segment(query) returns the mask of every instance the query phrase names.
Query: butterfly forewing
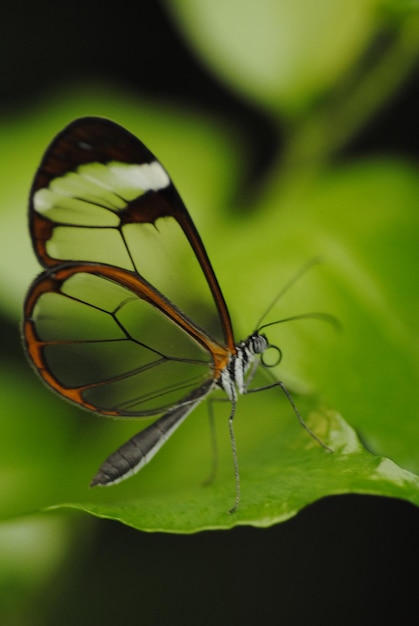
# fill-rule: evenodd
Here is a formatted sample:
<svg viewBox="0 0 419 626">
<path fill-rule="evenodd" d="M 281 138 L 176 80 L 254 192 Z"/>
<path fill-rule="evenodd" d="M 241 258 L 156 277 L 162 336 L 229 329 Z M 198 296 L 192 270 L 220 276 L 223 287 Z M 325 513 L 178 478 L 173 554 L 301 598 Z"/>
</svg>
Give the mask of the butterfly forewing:
<svg viewBox="0 0 419 626">
<path fill-rule="evenodd" d="M 47 151 L 33 183 L 30 207 L 31 232 L 36 253 L 44 268 L 56 267 L 69 261 L 105 264 L 135 272 L 151 284 L 211 335 L 234 351 L 234 342 L 228 312 L 203 245 L 184 205 L 164 168 L 141 142 L 120 126 L 101 118 L 84 118 L 72 123 L 57 136 Z"/>
<path fill-rule="evenodd" d="M 194 402 L 209 391 L 235 349 L 229 316 L 215 276 L 197 231 L 167 172 L 147 148 L 136 138 L 120 126 L 100 118 L 82 118 L 69 125 L 54 139 L 44 156 L 33 183 L 30 200 L 30 227 L 35 252 L 46 271 L 34 281 L 26 300 L 24 332 L 27 352 L 44 380 L 59 393 L 88 409 L 111 415 L 148 415 L 161 413 L 192 398 Z"/>
</svg>

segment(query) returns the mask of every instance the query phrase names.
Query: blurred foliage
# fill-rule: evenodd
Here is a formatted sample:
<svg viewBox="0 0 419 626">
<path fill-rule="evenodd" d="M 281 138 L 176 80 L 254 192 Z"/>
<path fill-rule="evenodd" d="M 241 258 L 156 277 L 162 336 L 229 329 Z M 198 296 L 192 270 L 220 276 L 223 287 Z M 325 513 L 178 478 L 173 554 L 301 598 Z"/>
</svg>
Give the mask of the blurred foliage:
<svg viewBox="0 0 419 626">
<path fill-rule="evenodd" d="M 103 458 L 137 429 L 139 425 L 109 421 L 77 411 L 43 388 L 26 363 L 15 331 L 10 331 L 2 351 L 0 442 L 1 519 L 8 520 L 49 508 L 71 506 L 143 529 L 185 532 L 247 524 L 266 526 L 285 519 L 323 495 L 351 492 L 393 496 L 419 504 L 417 442 L 419 438 L 417 383 L 417 292 L 415 267 L 418 225 L 417 202 L 419 187 L 416 164 L 400 156 L 380 156 L 340 161 L 337 152 L 387 103 L 416 65 L 419 45 L 419 23 L 414 3 L 364 0 L 348 3 L 325 0 L 316 3 L 266 0 L 244 6 L 233 0 L 218 3 L 175 0 L 169 9 L 196 51 L 231 90 L 254 102 L 285 130 L 286 138 L 281 160 L 272 164 L 245 209 L 237 201 L 245 176 L 241 140 L 219 121 L 161 103 L 140 101 L 115 87 L 70 87 L 57 94 L 46 94 L 42 103 L 1 122 L 3 180 L 0 191 L 1 246 L 0 305 L 7 328 L 16 328 L 25 291 L 39 269 L 30 250 L 25 211 L 30 181 L 49 139 L 72 118 L 85 114 L 105 115 L 124 125 L 147 144 L 168 169 L 202 235 L 232 313 L 238 339 L 246 336 L 277 292 L 306 261 L 320 254 L 323 263 L 304 276 L 271 311 L 268 321 L 310 311 L 326 311 L 339 317 L 344 331 L 338 334 L 318 322 L 294 322 L 269 329 L 270 342 L 280 346 L 285 358 L 276 372 L 297 394 L 297 403 L 312 428 L 336 450 L 332 456 L 316 445 L 298 425 L 283 397 L 275 391 L 240 399 L 236 424 L 243 498 L 237 515 L 227 516 L 234 492 L 225 407 L 217 407 L 221 470 L 213 486 L 201 488 L 211 463 L 204 406 L 192 415 L 152 464 L 131 480 L 108 490 L 89 491 L 87 484 Z"/>
</svg>

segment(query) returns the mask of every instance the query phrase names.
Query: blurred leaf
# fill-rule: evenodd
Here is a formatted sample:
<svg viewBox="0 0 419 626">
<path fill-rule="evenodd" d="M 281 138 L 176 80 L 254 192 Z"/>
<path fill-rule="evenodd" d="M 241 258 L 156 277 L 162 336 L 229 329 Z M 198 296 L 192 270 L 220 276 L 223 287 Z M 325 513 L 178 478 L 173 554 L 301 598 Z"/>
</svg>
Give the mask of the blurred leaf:
<svg viewBox="0 0 419 626">
<path fill-rule="evenodd" d="M 77 545 L 80 546 L 87 535 L 86 530 L 90 527 L 84 523 L 82 531 L 80 523 L 76 526 L 69 516 L 59 515 L 44 515 L 0 524 L 0 587 L 1 591 L 0 602 L 0 621 L 2 625 L 29 624 L 38 624 L 45 623 L 45 610 L 51 599 L 51 583 L 55 582 L 55 577 L 62 566 L 63 561 L 69 557 L 70 549 L 74 550 L 74 543 L 77 537 Z M 38 600 L 43 597 L 42 605 Z"/>
<path fill-rule="evenodd" d="M 320 393 L 356 427 L 372 451 L 388 456 L 410 470 L 419 471 L 416 441 L 419 437 L 417 374 L 419 354 L 417 317 L 418 297 L 416 273 L 419 224 L 417 209 L 419 182 L 416 167 L 400 160 L 376 159 L 327 168 L 317 173 L 300 171 L 286 179 L 278 177 L 257 204 L 254 220 L 248 220 L 241 230 L 240 241 L 229 246 L 227 268 L 241 249 L 252 249 L 252 261 L 244 269 L 242 283 L 222 272 L 222 282 L 228 294 L 239 288 L 241 293 L 230 300 L 235 319 L 250 314 L 250 323 L 260 315 L 260 296 L 254 294 L 255 288 L 275 293 L 302 261 L 321 256 L 323 263 L 298 282 L 278 304 L 277 309 L 268 316 L 273 319 L 314 310 L 336 314 L 342 323 L 343 332 L 336 336 L 317 322 L 296 322 L 267 329 L 270 341 L 280 345 L 284 355 L 281 376 L 304 382 Z M 250 294 L 244 283 L 253 286 Z M 262 296 L 267 305 L 270 298 Z"/>
<path fill-rule="evenodd" d="M 175 16 L 186 34 L 211 67 L 230 84 L 241 90 L 252 99 L 257 98 L 260 102 L 291 111 L 302 107 L 315 96 L 329 88 L 346 71 L 365 48 L 374 29 L 376 9 L 381 3 L 377 0 L 355 0 L 349 4 L 341 1 L 324 0 L 314 3 L 305 2 L 265 0 L 244 5 L 238 0 L 227 0 L 220 4 L 209 1 L 177 0 L 171 4 Z"/>
<path fill-rule="evenodd" d="M 178 0 L 167 4 L 175 20 L 196 51 L 218 78 L 224 79 L 229 89 L 235 89 L 262 108 L 270 111 L 281 125 L 287 140 L 285 159 L 291 163 L 324 158 L 343 146 L 396 91 L 417 63 L 419 52 L 419 13 L 412 3 L 383 0 L 323 0 L 315 2 L 288 0 L 266 0 L 244 4 L 238 0 L 226 0 L 222 3 L 207 1 Z"/>
<path fill-rule="evenodd" d="M 226 0 L 222 5 L 209 1 L 177 0 L 168 6 L 181 27 L 196 49 L 219 76 L 224 77 L 227 83 L 243 91 L 247 97 L 286 111 L 300 110 L 320 94 L 326 91 L 338 81 L 365 52 L 372 39 L 383 24 L 383 8 L 388 8 L 388 3 L 381 0 L 358 0 L 348 3 L 343 1 L 323 0 L 315 3 L 287 0 L 280 2 L 265 0 L 244 5 L 238 0 Z"/>
</svg>

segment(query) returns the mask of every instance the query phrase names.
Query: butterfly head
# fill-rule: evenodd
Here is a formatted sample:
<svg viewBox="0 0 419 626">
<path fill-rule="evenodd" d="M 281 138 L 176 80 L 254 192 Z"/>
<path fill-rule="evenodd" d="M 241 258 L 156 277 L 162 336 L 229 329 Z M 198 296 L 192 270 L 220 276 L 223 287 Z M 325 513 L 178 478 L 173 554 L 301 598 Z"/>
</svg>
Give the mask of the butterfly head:
<svg viewBox="0 0 419 626">
<path fill-rule="evenodd" d="M 255 330 L 248 338 L 245 343 L 247 348 L 251 353 L 253 355 L 260 355 L 262 365 L 269 368 L 278 365 L 282 358 L 282 351 L 276 346 L 270 344 L 265 334 L 259 332 L 259 330 Z"/>
</svg>

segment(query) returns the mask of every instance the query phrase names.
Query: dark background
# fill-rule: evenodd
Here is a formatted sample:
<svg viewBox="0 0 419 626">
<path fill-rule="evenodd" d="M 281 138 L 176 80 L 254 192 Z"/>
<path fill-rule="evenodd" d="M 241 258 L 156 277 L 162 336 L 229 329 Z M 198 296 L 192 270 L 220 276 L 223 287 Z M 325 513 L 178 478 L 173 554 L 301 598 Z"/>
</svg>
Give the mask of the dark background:
<svg viewBox="0 0 419 626">
<path fill-rule="evenodd" d="M 113 522 L 96 521 L 92 540 L 77 546 L 39 603 L 42 624 L 102 624 L 258 624 L 309 625 L 418 624 L 419 598 L 417 569 L 419 510 L 407 503 L 388 499 L 348 495 L 320 500 L 288 522 L 269 529 L 238 528 L 227 532 L 207 532 L 191 536 L 140 533 Z M 55 87 L 91 78 L 110 81 L 136 93 L 164 101 L 187 104 L 223 117 L 241 133 L 248 145 L 248 166 L 254 183 L 281 149 L 281 139 L 271 121 L 221 84 L 199 63 L 176 32 L 160 2 L 113 6 L 91 0 L 63 5 L 59 3 L 9 3 L 2 10 L 0 110 L 6 115 L 32 107 Z M 419 82 L 416 76 L 337 157 L 343 159 L 361 154 L 394 153 L 418 158 L 417 97 Z M 2 326 L 8 350 L 20 350 L 18 331 Z"/>
</svg>

